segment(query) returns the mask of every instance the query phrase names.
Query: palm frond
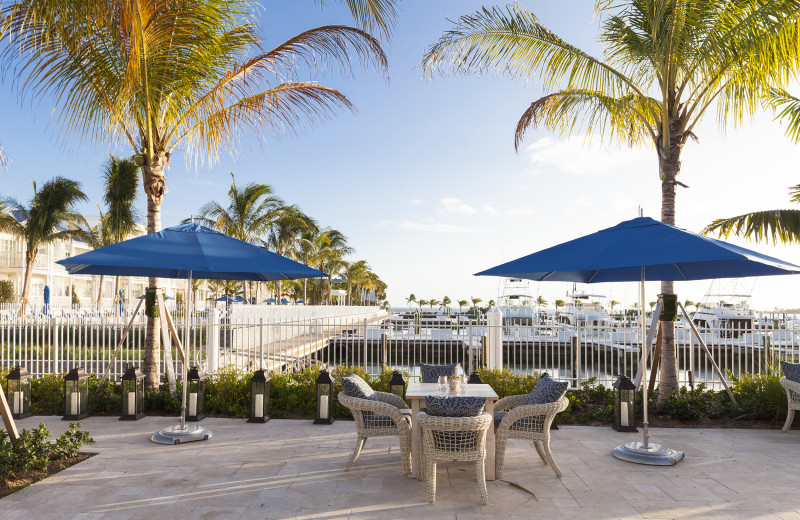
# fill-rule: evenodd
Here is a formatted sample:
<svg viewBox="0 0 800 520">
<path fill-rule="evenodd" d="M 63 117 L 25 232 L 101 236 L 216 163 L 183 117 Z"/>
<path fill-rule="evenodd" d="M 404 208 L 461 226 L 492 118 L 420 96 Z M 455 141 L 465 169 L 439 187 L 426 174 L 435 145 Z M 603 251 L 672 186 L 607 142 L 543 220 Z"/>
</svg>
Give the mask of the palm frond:
<svg viewBox="0 0 800 520">
<path fill-rule="evenodd" d="M 703 230 L 702 234 L 710 234 L 715 233 L 720 237 L 727 237 L 732 234 L 750 239 L 751 238 L 758 242 L 765 241 L 775 243 L 790 244 L 800 242 L 800 210 L 772 210 L 750 213 L 726 219 L 718 219 L 714 221 Z"/>
<path fill-rule="evenodd" d="M 775 118 L 787 124 L 785 134 L 796 143 L 800 142 L 800 99 L 791 95 L 784 90 L 774 89 L 768 93 L 768 103 L 777 110 L 780 110 Z"/>
<path fill-rule="evenodd" d="M 559 92 L 545 96 L 533 102 L 523 114 L 518 123 L 515 134 L 515 149 L 518 149 L 528 128 L 541 125 L 562 134 L 569 134 L 579 129 L 590 136 L 597 132 L 603 140 L 612 141 L 619 139 L 631 146 L 644 143 L 655 138 L 660 107 L 657 101 L 651 98 L 642 98 L 632 95 L 619 98 L 612 98 L 597 92 L 577 90 Z"/>
<path fill-rule="evenodd" d="M 509 75 L 519 80 L 540 82 L 545 89 L 561 88 L 597 91 L 611 97 L 626 95 L 633 91 L 641 95 L 636 86 L 626 75 L 600 60 L 567 43 L 540 23 L 534 15 L 522 7 L 516 5 L 505 8 L 484 9 L 471 15 L 463 16 L 426 51 L 422 62 L 423 70 L 430 75 L 451 70 L 457 73 L 475 72 L 480 73 L 493 72 L 502 75 Z"/>
<path fill-rule="evenodd" d="M 388 39 L 394 26 L 397 13 L 396 8 L 397 0 L 339 0 L 348 7 L 355 21 L 366 30 L 372 32 L 376 30 Z M 321 5 L 324 0 L 317 0 Z"/>
</svg>

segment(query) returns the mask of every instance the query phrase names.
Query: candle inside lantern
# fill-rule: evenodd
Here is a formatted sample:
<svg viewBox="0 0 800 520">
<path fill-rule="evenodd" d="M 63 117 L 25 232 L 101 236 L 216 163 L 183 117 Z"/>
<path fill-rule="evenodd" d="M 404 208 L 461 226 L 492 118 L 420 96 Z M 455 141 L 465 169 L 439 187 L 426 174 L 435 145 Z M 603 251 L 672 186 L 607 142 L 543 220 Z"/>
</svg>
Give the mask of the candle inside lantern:
<svg viewBox="0 0 800 520">
<path fill-rule="evenodd" d="M 197 416 L 197 408 L 198 394 L 195 392 L 189 394 L 189 416 Z"/>
<path fill-rule="evenodd" d="M 76 416 L 79 412 L 79 396 L 78 392 L 71 392 L 70 397 L 70 415 Z"/>
<path fill-rule="evenodd" d="M 260 418 L 263 417 L 263 408 L 264 408 L 263 404 L 264 394 L 256 394 L 255 396 L 254 417 Z"/>
<path fill-rule="evenodd" d="M 620 425 L 623 427 L 629 427 L 629 422 L 628 403 L 626 402 L 620 402 Z"/>
<path fill-rule="evenodd" d="M 320 414 L 320 419 L 329 419 L 329 396 L 325 395 L 321 395 L 319 400 Z"/>
<path fill-rule="evenodd" d="M 22 414 L 22 392 L 12 392 L 12 399 L 13 403 L 12 414 Z"/>
<path fill-rule="evenodd" d="M 135 392 L 127 392 L 127 415 L 136 415 L 136 399 Z"/>
</svg>

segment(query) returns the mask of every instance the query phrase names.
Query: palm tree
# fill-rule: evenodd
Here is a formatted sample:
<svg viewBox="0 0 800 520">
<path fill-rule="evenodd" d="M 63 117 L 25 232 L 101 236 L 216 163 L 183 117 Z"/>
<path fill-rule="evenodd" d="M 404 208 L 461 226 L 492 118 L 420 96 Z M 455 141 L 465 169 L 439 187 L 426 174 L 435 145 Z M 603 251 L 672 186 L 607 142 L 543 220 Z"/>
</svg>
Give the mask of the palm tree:
<svg viewBox="0 0 800 520">
<path fill-rule="evenodd" d="M 420 313 L 422 307 L 428 305 L 428 300 L 422 299 L 421 299 L 417 302 L 420 308 Z"/>
<path fill-rule="evenodd" d="M 367 274 L 369 271 L 369 266 L 365 260 L 360 260 L 355 262 L 351 262 L 347 264 L 343 272 L 343 281 L 345 282 L 348 301 L 348 304 L 352 305 L 352 295 L 354 291 L 358 293 L 358 289 L 367 281 Z"/>
<path fill-rule="evenodd" d="M 450 296 L 444 296 L 442 301 L 441 302 L 440 309 L 444 310 L 446 314 L 449 314 L 450 304 L 451 306 L 452 300 L 448 297 Z"/>
<path fill-rule="evenodd" d="M 414 293 L 411 293 L 406 299 L 407 303 L 407 307 L 408 305 L 410 307 L 412 302 L 415 303 L 417 302 L 417 299 Z"/>
<path fill-rule="evenodd" d="M 463 313 L 462 312 L 462 308 L 467 306 L 470 303 L 466 300 L 462 299 L 457 301 L 459 308 L 459 314 Z"/>
<path fill-rule="evenodd" d="M 621 2 L 595 1 L 596 9 L 602 20 L 601 42 L 605 45 L 603 58 L 597 58 L 569 44 L 539 22 L 535 16 L 520 5 L 483 10 L 461 18 L 424 54 L 423 67 L 430 74 L 450 68 L 458 73 L 500 71 L 524 81 L 540 81 L 550 93 L 532 103 L 518 121 L 514 140 L 517 149 L 530 126 L 542 126 L 565 135 L 584 131 L 588 137 L 595 133 L 601 141 L 636 145 L 653 144 L 662 192 L 661 220 L 674 226 L 676 185 L 680 170 L 682 149 L 707 111 L 716 111 L 723 126 L 729 118 L 737 123 L 756 112 L 759 98 L 772 86 L 782 87 L 798 62 L 796 25 L 800 16 L 800 3 L 794 0 L 723 2 L 699 2 L 687 0 L 628 0 Z M 660 400 L 678 390 L 677 366 L 673 322 L 663 322 Z M 661 293 L 673 294 L 673 282 L 662 282 Z"/>
<path fill-rule="evenodd" d="M 282 256 L 298 261 L 302 253 L 300 240 L 303 232 L 317 226 L 313 219 L 305 214 L 294 205 L 282 207 L 277 217 L 268 228 L 265 242 L 267 248 Z M 303 281 L 304 293 L 306 285 Z M 282 282 L 278 280 L 279 288 Z M 280 299 L 275 303 L 280 304 Z"/>
<path fill-rule="evenodd" d="M 299 66 L 313 69 L 316 63 L 331 61 L 348 73 L 354 60 L 366 67 L 387 68 L 386 57 L 378 41 L 361 29 L 343 26 L 323 26 L 305 31 L 263 53 L 254 11 L 246 0 L 195 0 L 186 3 L 169 0 L 143 0 L 95 2 L 80 0 L 46 0 L 11 4 L 0 9 L 0 39 L 6 40 L 0 59 L 31 94 L 55 100 L 59 129 L 95 140 L 120 139 L 133 150 L 135 163 L 141 167 L 147 202 L 147 232 L 161 229 L 161 204 L 167 191 L 165 169 L 174 150 L 182 146 L 199 162 L 216 160 L 221 148 L 232 152 L 248 133 L 259 137 L 298 130 L 304 120 L 316 121 L 353 106 L 341 92 L 314 82 L 292 80 Z M 389 32 L 394 13 L 394 0 L 345 0 L 360 24 Z M 158 320 L 147 317 L 144 369 L 148 386 L 158 386 Z M 155 291 L 159 282 L 151 277 L 147 292 Z"/>
<path fill-rule="evenodd" d="M 56 241 L 82 237 L 82 232 L 76 227 L 80 217 L 74 210 L 74 204 L 87 200 L 86 196 L 81 190 L 79 183 L 59 176 L 45 183 L 39 190 L 33 182 L 34 195 L 29 204 L 25 206 L 12 197 L 3 198 L 2 203 L 10 212 L 0 212 L 0 230 L 23 239 L 25 243 L 25 273 L 20 308 L 29 303 L 28 295 L 33 267 L 40 246 Z"/>
<path fill-rule="evenodd" d="M 428 304 L 432 312 L 433 307 L 440 304 L 438 303 L 440 303 L 438 299 L 433 298 L 428 301 Z"/>
<path fill-rule="evenodd" d="M 556 309 L 556 314 L 558 314 L 558 310 L 559 308 L 564 306 L 565 305 L 565 301 L 560 299 L 556 299 L 554 302 L 554 305 Z"/>
<path fill-rule="evenodd" d="M 472 303 L 472 308 L 475 312 L 477 315 L 478 309 L 478 304 L 484 301 L 480 298 L 472 297 L 471 295 L 470 299 Z"/>
<path fill-rule="evenodd" d="M 615 300 L 611 300 L 609 303 L 612 312 L 612 314 L 615 306 L 620 304 L 620 302 Z"/>
<path fill-rule="evenodd" d="M 137 197 L 139 181 L 138 167 L 131 160 L 116 158 L 111 156 L 104 166 L 103 174 L 105 185 L 103 199 L 107 206 L 107 212 L 101 220 L 105 219 L 104 227 L 106 225 L 111 238 L 114 244 L 125 240 L 137 232 L 140 216 L 134 205 Z M 113 310 L 116 316 L 119 310 L 117 303 L 119 299 L 119 288 L 120 276 L 115 277 Z M 102 278 L 100 284 L 102 288 Z"/>
</svg>

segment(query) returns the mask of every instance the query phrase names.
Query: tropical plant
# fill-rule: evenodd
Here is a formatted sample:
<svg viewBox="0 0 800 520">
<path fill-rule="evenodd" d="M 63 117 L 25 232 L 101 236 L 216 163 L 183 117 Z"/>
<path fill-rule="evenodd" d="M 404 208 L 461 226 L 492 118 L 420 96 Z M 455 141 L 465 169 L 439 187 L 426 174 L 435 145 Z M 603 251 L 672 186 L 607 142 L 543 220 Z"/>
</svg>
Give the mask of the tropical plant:
<svg viewBox="0 0 800 520">
<path fill-rule="evenodd" d="M 77 0 L 8 3 L 0 12 L 0 39 L 6 40 L 0 59 L 28 93 L 55 100 L 59 130 L 98 140 L 120 139 L 133 149 L 135 161 L 142 169 L 144 190 L 147 195 L 147 232 L 159 231 L 161 224 L 160 207 L 167 191 L 165 169 L 173 152 L 181 145 L 199 162 L 215 160 L 221 148 L 232 152 L 248 133 L 257 137 L 300 129 L 304 120 L 316 121 L 353 106 L 341 92 L 314 82 L 291 80 L 303 67 L 310 70 L 329 61 L 349 73 L 353 62 L 385 70 L 388 62 L 379 42 L 362 29 L 337 25 L 308 29 L 264 53 L 252 8 L 247 0 L 146 0 L 95 2 Z M 388 32 L 394 17 L 394 0 L 345 0 L 359 23 Z M 146 329 L 144 370 L 149 387 L 158 385 L 158 320 L 149 312 Z M 159 282 L 151 277 L 147 291 L 155 291 Z"/>
<path fill-rule="evenodd" d="M 457 303 L 459 307 L 459 314 L 461 314 L 462 310 L 462 308 L 467 306 L 470 303 L 466 300 L 462 299 L 463 300 L 458 300 Z"/>
<path fill-rule="evenodd" d="M 620 302 L 615 300 L 611 300 L 609 303 L 612 313 L 615 306 L 620 304 Z"/>
<path fill-rule="evenodd" d="M 547 301 L 543 296 L 539 295 L 536 300 L 535 302 L 538 307 L 542 307 L 547 305 Z"/>
<path fill-rule="evenodd" d="M 417 299 L 414 293 L 411 293 L 406 299 L 407 304 L 409 307 L 411 303 L 416 303 L 417 301 Z"/>
<path fill-rule="evenodd" d="M 480 298 L 471 296 L 470 299 L 472 304 L 472 308 L 476 313 L 478 309 L 478 304 L 484 301 Z"/>
<path fill-rule="evenodd" d="M 557 299 L 554 301 L 554 305 L 556 309 L 556 313 L 558 313 L 558 310 L 559 308 L 564 306 L 565 305 L 565 301 L 560 299 Z"/>
<path fill-rule="evenodd" d="M 429 304 L 428 300 L 424 299 L 419 299 L 418 302 L 417 302 L 420 308 L 420 312 L 423 306 L 427 306 Z"/>
<path fill-rule="evenodd" d="M 782 87 L 798 64 L 797 24 L 800 19 L 800 2 L 794 0 L 719 2 L 699 2 L 691 0 L 595 0 L 595 6 L 602 24 L 600 39 L 604 46 L 604 58 L 597 58 L 564 41 L 521 5 L 483 10 L 460 18 L 425 54 L 422 68 L 430 74 L 450 69 L 458 73 L 497 71 L 522 81 L 539 82 L 551 92 L 532 103 L 517 122 L 514 147 L 518 147 L 530 126 L 542 126 L 562 134 L 584 133 L 605 143 L 616 142 L 632 145 L 653 144 L 657 162 L 662 196 L 661 221 L 675 225 L 675 198 L 683 148 L 706 112 L 716 110 L 720 126 L 731 120 L 738 123 L 756 112 L 760 98 L 774 87 Z M 660 400 L 678 390 L 677 368 L 673 322 L 663 322 Z M 662 282 L 661 293 L 673 294 L 673 281 Z"/>
<path fill-rule="evenodd" d="M 15 297 L 14 286 L 13 282 L 10 280 L 0 280 L 0 303 L 12 303 Z"/>
<path fill-rule="evenodd" d="M 33 267 L 40 246 L 56 241 L 83 237 L 82 232 L 76 227 L 80 217 L 73 207 L 77 203 L 88 199 L 81 189 L 79 183 L 59 176 L 47 182 L 39 190 L 33 182 L 34 195 L 27 207 L 12 197 L 3 197 L 2 202 L 8 211 L 0 212 L 0 231 L 22 238 L 25 243 L 25 271 L 21 301 L 22 305 L 28 304 L 28 294 Z"/>
</svg>

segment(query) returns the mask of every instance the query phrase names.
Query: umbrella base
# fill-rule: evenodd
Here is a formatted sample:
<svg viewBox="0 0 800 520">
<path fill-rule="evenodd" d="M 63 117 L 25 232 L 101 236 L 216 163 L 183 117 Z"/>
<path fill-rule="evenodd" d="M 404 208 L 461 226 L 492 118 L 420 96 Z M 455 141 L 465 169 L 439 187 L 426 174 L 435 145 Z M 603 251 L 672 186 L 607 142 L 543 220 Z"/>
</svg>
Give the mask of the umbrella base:
<svg viewBox="0 0 800 520">
<path fill-rule="evenodd" d="M 637 441 L 620 445 L 613 449 L 612 455 L 621 460 L 641 464 L 665 466 L 675 465 L 676 463 L 684 458 L 684 452 L 673 450 L 662 445 L 650 443 L 646 448 L 643 442 Z"/>
<path fill-rule="evenodd" d="M 213 436 L 212 432 L 199 424 L 187 425 L 183 428 L 179 425 L 168 427 L 157 432 L 152 435 L 151 440 L 156 443 L 174 445 L 190 442 L 208 440 Z"/>
</svg>

